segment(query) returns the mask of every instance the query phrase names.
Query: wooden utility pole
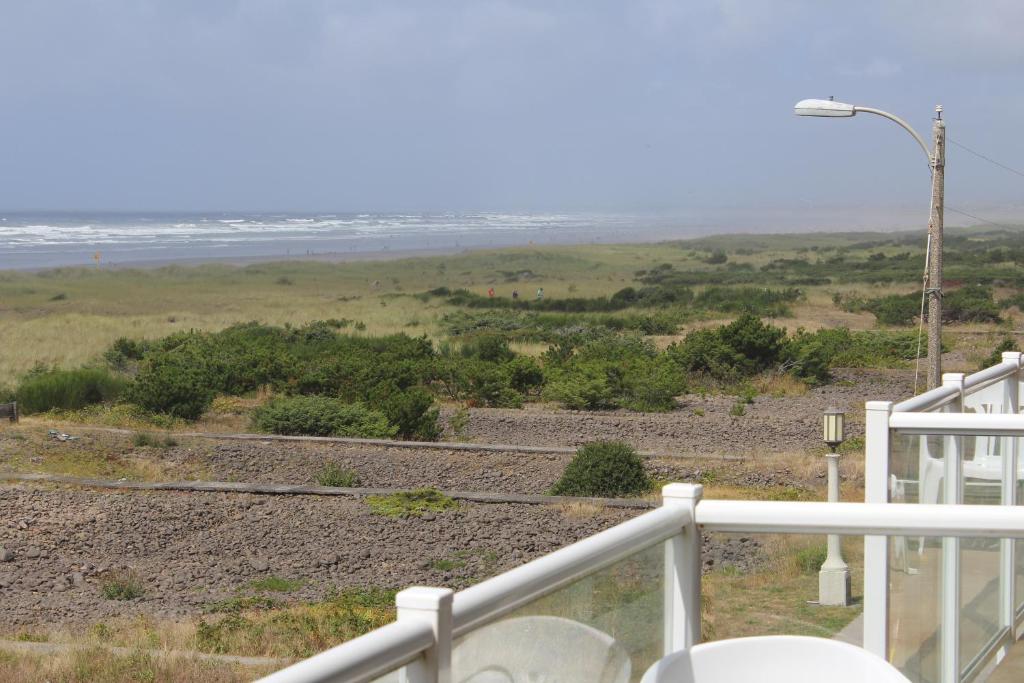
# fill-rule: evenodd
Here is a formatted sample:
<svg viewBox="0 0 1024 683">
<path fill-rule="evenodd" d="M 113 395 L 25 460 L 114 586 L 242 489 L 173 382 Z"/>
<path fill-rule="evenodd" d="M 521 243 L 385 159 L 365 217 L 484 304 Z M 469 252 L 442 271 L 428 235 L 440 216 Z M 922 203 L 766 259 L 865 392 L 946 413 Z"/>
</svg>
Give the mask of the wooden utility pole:
<svg viewBox="0 0 1024 683">
<path fill-rule="evenodd" d="M 927 287 L 928 301 L 928 388 L 932 389 L 941 385 L 941 348 L 942 314 L 944 185 L 945 125 L 942 119 L 942 108 L 940 104 L 936 108 L 936 117 L 933 123 L 932 184 L 931 207 L 929 223 L 928 283 Z"/>
</svg>

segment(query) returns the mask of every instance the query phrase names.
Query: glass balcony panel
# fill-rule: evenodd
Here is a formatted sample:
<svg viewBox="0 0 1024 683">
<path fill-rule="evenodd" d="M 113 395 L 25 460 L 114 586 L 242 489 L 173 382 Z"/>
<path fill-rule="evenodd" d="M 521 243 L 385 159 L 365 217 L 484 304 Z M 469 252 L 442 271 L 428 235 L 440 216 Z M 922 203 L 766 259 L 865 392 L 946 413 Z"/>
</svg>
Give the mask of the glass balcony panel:
<svg viewBox="0 0 1024 683">
<path fill-rule="evenodd" d="M 889 607 L 890 661 L 910 679 L 924 683 L 939 682 L 941 613 L 942 541 L 938 538 L 895 536 L 889 538 Z M 890 468 L 891 477 L 890 502 L 908 504 L 943 502 L 942 477 L 945 449 L 945 437 L 894 434 L 891 451 Z"/>
<path fill-rule="evenodd" d="M 665 555 L 664 544 L 658 544 L 523 606 L 498 621 L 485 625 L 456 640 L 453 652 L 453 681 L 476 680 L 473 675 L 494 675 L 486 681 L 580 680 L 620 683 L 639 680 L 648 667 L 663 656 L 664 571 Z"/>
</svg>

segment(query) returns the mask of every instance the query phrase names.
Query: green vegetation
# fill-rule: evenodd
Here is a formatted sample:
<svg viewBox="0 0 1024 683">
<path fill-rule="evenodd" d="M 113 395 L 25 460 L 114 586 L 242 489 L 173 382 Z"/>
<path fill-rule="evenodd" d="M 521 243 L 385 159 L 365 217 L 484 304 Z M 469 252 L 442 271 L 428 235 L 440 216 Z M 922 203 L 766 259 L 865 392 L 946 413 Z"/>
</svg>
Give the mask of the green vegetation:
<svg viewBox="0 0 1024 683">
<path fill-rule="evenodd" d="M 825 561 L 827 556 L 827 549 L 825 545 L 813 545 L 801 549 L 797 552 L 794 559 L 800 571 L 805 574 L 815 574 L 819 572 Z"/>
<path fill-rule="evenodd" d="M 101 368 L 81 368 L 73 370 L 48 369 L 40 366 L 25 376 L 15 391 L 15 399 L 19 404 L 19 411 L 26 415 L 55 409 L 80 409 L 89 405 L 114 401 L 123 393 L 126 384 L 124 380 Z"/>
<path fill-rule="evenodd" d="M 169 436 L 159 437 L 149 433 L 143 432 L 136 432 L 132 438 L 132 443 L 134 447 L 146 447 L 169 448 L 175 447 L 179 444 L 173 437 Z"/>
<path fill-rule="evenodd" d="M 987 286 L 977 285 L 970 285 L 944 291 L 942 318 L 944 323 L 972 322 L 995 323 L 1000 322 L 1000 305 L 1007 302 L 996 303 L 993 289 Z M 889 325 L 911 325 L 921 312 L 921 293 L 887 295 L 882 297 L 865 299 L 857 297 L 849 298 L 838 294 L 834 296 L 834 302 L 844 310 L 852 312 L 863 311 L 871 312 L 880 324 Z M 925 307 L 925 319 L 927 319 L 927 307 Z"/>
<path fill-rule="evenodd" d="M 327 463 L 316 476 L 316 481 L 320 486 L 349 488 L 358 486 L 360 482 L 358 474 L 355 470 L 343 467 L 335 463 Z"/>
<path fill-rule="evenodd" d="M 142 597 L 144 593 L 144 587 L 141 578 L 132 571 L 120 573 L 113 573 L 103 578 L 100 585 L 101 593 L 103 597 L 109 600 L 116 600 L 127 601 Z"/>
<path fill-rule="evenodd" d="M 399 518 L 420 517 L 428 513 L 438 513 L 458 509 L 459 505 L 456 501 L 433 488 L 423 488 L 415 490 L 399 492 L 384 496 L 370 496 L 366 498 L 366 502 L 373 513 L 386 517 Z"/>
<path fill-rule="evenodd" d="M 622 442 L 614 441 L 600 441 L 586 444 L 579 449 L 551 490 L 552 495 L 599 497 L 621 497 L 641 495 L 650 492 L 653 483 L 647 475 L 641 459 L 632 447 Z"/>
<path fill-rule="evenodd" d="M 302 435 L 344 437 L 389 438 L 395 436 L 397 429 L 391 425 L 382 413 L 369 409 L 359 403 L 348 404 L 338 399 L 321 396 L 295 396 L 275 399 L 271 402 L 254 410 L 251 423 L 259 431 L 284 435 Z"/>
<path fill-rule="evenodd" d="M 255 605 L 255 610 L 242 612 L 226 610 L 226 615 L 216 620 L 200 620 L 196 628 L 195 643 L 200 651 L 220 654 L 230 653 L 285 657 L 305 657 L 364 634 L 394 620 L 394 592 L 377 588 L 363 589 L 346 589 L 320 602 L 267 611 L 260 605 Z"/>
</svg>

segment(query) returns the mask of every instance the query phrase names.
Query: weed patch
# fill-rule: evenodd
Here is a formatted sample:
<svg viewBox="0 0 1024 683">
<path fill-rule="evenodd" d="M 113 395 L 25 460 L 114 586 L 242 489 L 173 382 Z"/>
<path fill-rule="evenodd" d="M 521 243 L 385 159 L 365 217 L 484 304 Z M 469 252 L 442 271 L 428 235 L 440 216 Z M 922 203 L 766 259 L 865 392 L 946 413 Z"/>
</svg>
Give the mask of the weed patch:
<svg viewBox="0 0 1024 683">
<path fill-rule="evenodd" d="M 417 490 L 399 492 L 385 496 L 370 496 L 366 498 L 366 502 L 374 514 L 395 518 L 420 517 L 428 513 L 438 513 L 458 509 L 459 503 L 435 489 L 429 488 L 422 488 Z"/>
</svg>

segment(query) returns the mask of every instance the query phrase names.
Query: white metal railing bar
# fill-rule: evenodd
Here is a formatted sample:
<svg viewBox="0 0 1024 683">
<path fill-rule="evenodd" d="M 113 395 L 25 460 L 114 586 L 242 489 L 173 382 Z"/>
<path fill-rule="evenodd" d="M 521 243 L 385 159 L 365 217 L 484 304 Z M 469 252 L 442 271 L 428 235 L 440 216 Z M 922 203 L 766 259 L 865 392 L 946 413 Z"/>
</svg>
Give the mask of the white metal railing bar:
<svg viewBox="0 0 1024 683">
<path fill-rule="evenodd" d="M 390 624 L 260 679 L 259 683 L 367 683 L 380 676 L 410 663 L 434 644 L 434 635 L 430 626 L 423 622 L 407 622 L 403 621 Z"/>
<path fill-rule="evenodd" d="M 460 636 L 477 627 L 501 617 L 522 605 L 554 591 L 582 577 L 600 570 L 679 534 L 692 521 L 692 512 L 685 507 L 663 506 L 500 575 L 457 593 L 453 605 L 453 618 L 455 637 Z"/>
<path fill-rule="evenodd" d="M 1015 414 L 949 413 L 921 413 L 893 412 L 890 418 L 890 427 L 900 433 L 907 434 L 952 435 L 1024 436 L 1024 415 Z"/>
<path fill-rule="evenodd" d="M 941 386 L 895 404 L 893 408 L 893 412 L 917 412 L 933 410 L 947 404 L 958 396 L 959 392 L 949 387 Z M 1004 360 L 1004 362 L 964 377 L 963 385 L 964 391 L 969 394 L 1011 377 L 1020 369 L 1014 361 Z"/>
<path fill-rule="evenodd" d="M 945 387 L 936 387 L 936 388 L 893 405 L 893 412 L 918 412 L 932 410 L 944 406 L 957 398 L 957 393 Z"/>
<path fill-rule="evenodd" d="M 696 521 L 706 530 L 751 533 L 778 533 L 945 537 L 1024 538 L 1024 506 L 893 504 L 703 500 L 696 506 Z"/>
<path fill-rule="evenodd" d="M 1013 361 L 1004 360 L 1003 362 L 989 367 L 969 375 L 964 378 L 964 390 L 969 394 L 1011 377 L 1020 369 L 1018 364 Z"/>
<path fill-rule="evenodd" d="M 261 683 L 326 683 L 330 681 L 364 683 L 406 665 L 405 678 L 411 683 L 444 681 L 453 638 L 498 618 L 518 606 L 666 540 L 686 537 L 695 522 L 710 531 L 866 535 L 964 536 L 993 538 L 1024 537 L 1024 507 L 700 500 L 700 487 L 673 485 L 666 487 L 666 505 L 454 595 L 445 589 L 412 588 L 399 594 L 399 621 L 266 677 Z M 678 571 L 685 583 L 683 601 L 668 601 L 665 607 L 685 608 L 686 629 L 699 613 L 693 610 L 694 600 L 699 604 L 700 559 L 699 543 L 686 543 L 687 558 Z M 681 616 L 666 610 L 665 619 L 677 620 Z M 673 636 L 697 642 L 697 634 Z"/>
</svg>

